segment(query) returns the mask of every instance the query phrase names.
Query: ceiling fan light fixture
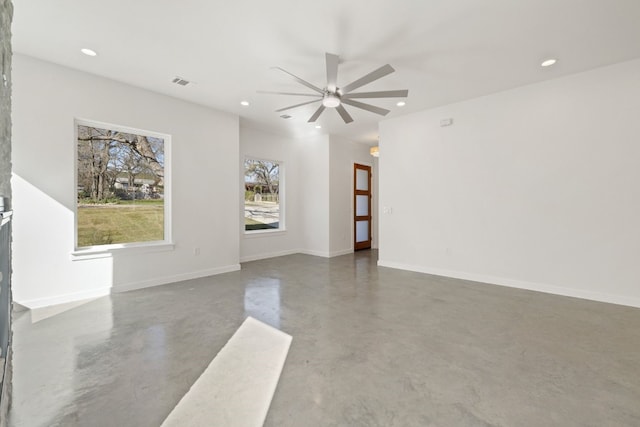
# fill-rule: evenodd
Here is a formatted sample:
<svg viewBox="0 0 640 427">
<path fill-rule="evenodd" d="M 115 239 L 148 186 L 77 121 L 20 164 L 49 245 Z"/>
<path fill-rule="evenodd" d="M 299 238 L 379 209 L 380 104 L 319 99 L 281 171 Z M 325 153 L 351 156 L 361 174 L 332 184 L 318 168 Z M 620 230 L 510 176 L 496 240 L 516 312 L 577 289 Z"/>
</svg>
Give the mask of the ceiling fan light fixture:
<svg viewBox="0 0 640 427">
<path fill-rule="evenodd" d="M 325 107 L 330 108 L 334 108 L 338 107 L 341 103 L 340 99 L 337 95 L 332 93 L 329 93 L 324 96 L 322 103 Z"/>
</svg>

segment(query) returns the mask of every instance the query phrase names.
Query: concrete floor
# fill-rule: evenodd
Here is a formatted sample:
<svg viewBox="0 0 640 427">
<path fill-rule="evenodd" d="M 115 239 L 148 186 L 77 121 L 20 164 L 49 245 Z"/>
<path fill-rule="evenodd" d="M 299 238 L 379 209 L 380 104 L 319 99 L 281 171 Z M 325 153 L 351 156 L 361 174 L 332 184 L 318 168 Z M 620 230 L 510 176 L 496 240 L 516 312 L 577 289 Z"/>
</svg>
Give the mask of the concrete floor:
<svg viewBox="0 0 640 427">
<path fill-rule="evenodd" d="M 32 324 L 29 313 L 18 315 L 14 323 L 14 382 L 11 421 L 12 426 L 159 426 L 247 316 L 252 316 L 293 336 L 293 340 L 265 426 L 640 426 L 640 313 L 638 309 L 377 267 L 375 250 L 329 259 L 298 255 L 245 263 L 242 271 L 101 298 Z"/>
</svg>

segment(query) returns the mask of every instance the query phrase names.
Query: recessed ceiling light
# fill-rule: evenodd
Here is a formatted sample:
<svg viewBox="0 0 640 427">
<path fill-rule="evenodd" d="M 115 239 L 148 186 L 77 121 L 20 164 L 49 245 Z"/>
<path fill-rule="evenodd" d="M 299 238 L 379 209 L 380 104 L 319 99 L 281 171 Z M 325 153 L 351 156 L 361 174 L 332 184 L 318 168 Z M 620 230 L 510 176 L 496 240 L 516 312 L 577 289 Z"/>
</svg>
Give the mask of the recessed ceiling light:
<svg viewBox="0 0 640 427">
<path fill-rule="evenodd" d="M 243 106 L 248 106 L 250 105 L 248 101 L 242 101 L 239 103 Z"/>
<path fill-rule="evenodd" d="M 400 107 L 404 106 L 407 104 L 403 101 L 399 101 L 396 105 Z"/>
<path fill-rule="evenodd" d="M 321 129 L 321 125 L 316 125 L 315 128 L 317 129 Z"/>
<path fill-rule="evenodd" d="M 84 54 L 88 56 L 97 56 L 97 54 L 94 50 L 86 48 L 82 48 L 81 51 Z"/>
<path fill-rule="evenodd" d="M 557 61 L 556 59 L 552 58 L 549 59 L 545 60 L 541 63 L 542 68 L 543 67 L 548 67 L 554 65 Z"/>
</svg>

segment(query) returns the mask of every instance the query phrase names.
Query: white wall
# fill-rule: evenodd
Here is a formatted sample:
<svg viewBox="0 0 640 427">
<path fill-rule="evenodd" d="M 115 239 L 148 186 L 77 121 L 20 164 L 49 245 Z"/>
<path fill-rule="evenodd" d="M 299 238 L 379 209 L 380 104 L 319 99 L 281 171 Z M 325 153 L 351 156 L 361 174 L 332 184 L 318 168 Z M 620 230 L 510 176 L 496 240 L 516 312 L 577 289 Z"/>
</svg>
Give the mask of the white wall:
<svg viewBox="0 0 640 427">
<path fill-rule="evenodd" d="M 385 121 L 380 125 L 380 207 L 392 207 L 392 214 L 382 214 L 380 224 L 380 265 L 445 275 L 624 304 L 640 307 L 640 59 Z M 439 127 L 440 119 L 453 118 L 453 127 Z"/>
<path fill-rule="evenodd" d="M 334 136 L 330 136 L 330 163 L 329 167 L 330 189 L 330 206 L 329 210 L 330 218 L 330 255 L 334 256 L 352 252 L 354 247 L 354 224 L 353 187 L 354 163 L 372 166 L 372 217 L 373 209 L 377 202 L 374 183 L 377 176 L 374 163 L 374 159 L 369 153 L 369 146 Z M 378 222 L 372 221 L 372 236 L 378 236 L 374 225 Z"/>
<path fill-rule="evenodd" d="M 123 290 L 239 269 L 238 214 L 239 193 L 235 185 L 228 185 L 230 177 L 238 177 L 239 140 L 238 117 L 60 66 L 15 54 L 13 66 L 13 173 L 15 219 L 14 226 L 13 288 L 15 301 L 33 307 L 104 294 L 112 288 Z M 74 178 L 74 118 L 82 118 L 172 135 L 172 229 L 175 248 L 169 251 L 155 252 L 136 251 L 116 254 L 111 258 L 71 261 L 70 254 L 73 250 L 75 189 Z M 195 247 L 200 248 L 200 255 L 194 255 Z"/>
<path fill-rule="evenodd" d="M 299 252 L 303 246 L 302 239 L 302 216 L 300 212 L 300 203 L 304 187 L 300 177 L 299 146 L 303 141 L 252 129 L 240 127 L 240 163 L 239 191 L 242 196 L 244 190 L 243 181 L 244 168 L 243 164 L 245 157 L 279 161 L 283 166 L 281 170 L 281 200 L 284 207 L 284 222 L 285 230 L 281 232 L 244 233 L 244 209 L 243 200 L 240 201 L 240 261 L 246 261 L 294 253 Z"/>
<path fill-rule="evenodd" d="M 329 203 L 330 198 L 329 185 L 329 135 L 320 135 L 312 138 L 305 138 L 299 146 L 298 157 L 300 164 L 300 182 L 302 193 L 299 202 L 302 226 L 302 252 L 314 255 L 326 257 L 330 256 L 329 221 Z"/>
</svg>

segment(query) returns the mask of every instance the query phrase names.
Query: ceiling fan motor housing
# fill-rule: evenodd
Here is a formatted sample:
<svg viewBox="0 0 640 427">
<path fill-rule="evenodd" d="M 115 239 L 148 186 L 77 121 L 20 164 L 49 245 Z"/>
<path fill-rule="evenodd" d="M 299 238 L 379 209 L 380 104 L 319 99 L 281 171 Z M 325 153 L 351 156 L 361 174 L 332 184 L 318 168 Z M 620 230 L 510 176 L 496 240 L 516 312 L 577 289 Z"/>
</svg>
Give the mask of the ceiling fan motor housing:
<svg viewBox="0 0 640 427">
<path fill-rule="evenodd" d="M 323 105 L 328 108 L 334 108 L 338 107 L 341 103 L 340 97 L 338 93 L 335 93 L 327 91 L 324 96 L 322 102 Z"/>
</svg>

